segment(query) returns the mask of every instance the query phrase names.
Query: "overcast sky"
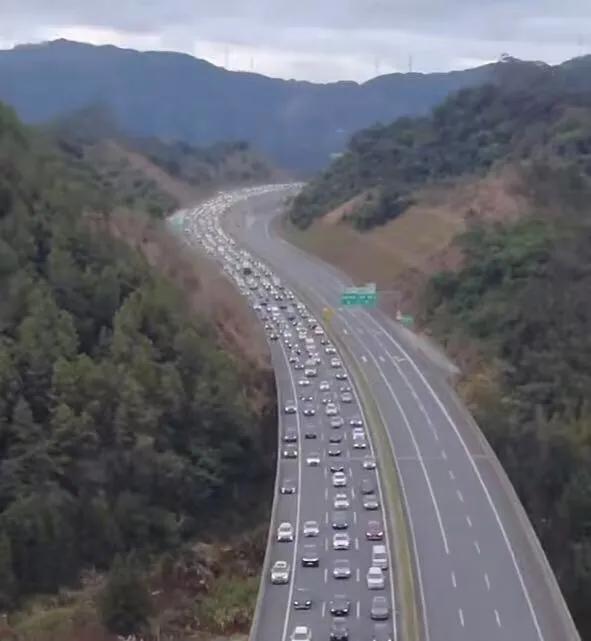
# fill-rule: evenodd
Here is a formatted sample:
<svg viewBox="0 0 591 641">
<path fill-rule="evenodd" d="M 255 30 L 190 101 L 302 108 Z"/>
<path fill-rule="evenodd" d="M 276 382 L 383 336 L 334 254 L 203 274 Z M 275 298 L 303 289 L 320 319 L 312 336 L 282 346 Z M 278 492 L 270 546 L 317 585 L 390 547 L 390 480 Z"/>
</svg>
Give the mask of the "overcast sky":
<svg viewBox="0 0 591 641">
<path fill-rule="evenodd" d="M 465 68 L 495 60 L 503 53 L 526 59 L 535 59 L 555 63 L 591 51 L 591 0 L 0 0 L 0 48 L 8 48 L 23 42 L 37 42 L 61 37 L 98 44 L 111 44 L 144 50 L 172 50 L 185 52 L 235 70 L 250 70 L 277 77 L 327 81 L 346 79 L 363 81 L 379 73 L 413 70 L 426 72 Z"/>
</svg>

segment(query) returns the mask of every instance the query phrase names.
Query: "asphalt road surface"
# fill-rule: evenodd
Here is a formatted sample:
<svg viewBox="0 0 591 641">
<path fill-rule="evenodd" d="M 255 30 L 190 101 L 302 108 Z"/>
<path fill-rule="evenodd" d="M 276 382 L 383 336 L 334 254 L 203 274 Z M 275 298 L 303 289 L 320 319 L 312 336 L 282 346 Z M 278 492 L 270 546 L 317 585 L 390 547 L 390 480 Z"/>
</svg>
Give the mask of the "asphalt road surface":
<svg viewBox="0 0 591 641">
<path fill-rule="evenodd" d="M 547 568 L 532 541 L 531 527 L 523 522 L 494 460 L 464 409 L 460 407 L 438 372 L 408 343 L 392 321 L 378 311 L 339 309 L 330 323 L 364 371 L 385 424 L 396 459 L 409 518 L 427 641 L 561 641 L 577 637 L 562 599 L 547 576 Z M 352 639 L 371 639 L 371 623 L 367 615 L 369 594 L 363 579 L 369 563 L 369 547 L 364 539 L 362 519 L 367 519 L 356 495 L 352 512 L 356 519 L 349 530 L 355 543 L 348 555 L 330 550 L 330 530 L 326 522 L 333 492 L 325 464 L 313 469 L 305 466 L 306 452 L 319 450 L 325 457 L 326 442 L 308 442 L 299 438 L 300 456 L 297 461 L 280 461 L 280 473 L 297 479 L 299 494 L 280 498 L 276 522 L 318 519 L 324 527 L 319 541 L 329 550 L 323 550 L 320 568 L 301 568 L 298 559 L 304 538 L 300 534 L 294 544 L 278 543 L 272 546 L 272 561 L 283 557 L 296 569 L 294 582 L 287 586 L 267 586 L 262 595 L 258 641 L 285 640 L 302 613 L 313 621 L 314 639 L 328 639 L 328 618 L 325 604 L 336 594 L 346 593 L 355 604 L 350 618 Z M 274 235 L 271 222 L 281 211 L 283 195 L 276 192 L 251 197 L 231 207 L 223 220 L 228 233 L 305 296 L 317 318 L 325 307 L 337 310 L 342 289 L 352 282 L 332 267 L 306 255 Z M 282 359 L 281 346 L 272 350 L 281 395 L 295 396 L 293 373 Z M 294 587 L 309 587 L 316 601 L 313 611 L 295 614 L 288 604 Z M 331 562 L 337 558 L 349 558 L 355 571 L 360 568 L 360 580 L 335 581 L 330 575 Z M 354 462 L 355 452 L 343 443 L 350 476 L 347 492 L 356 491 L 366 472 Z M 299 415 L 283 416 L 281 430 L 291 426 L 300 431 L 308 419 Z M 329 375 L 322 370 L 318 380 Z"/>
</svg>

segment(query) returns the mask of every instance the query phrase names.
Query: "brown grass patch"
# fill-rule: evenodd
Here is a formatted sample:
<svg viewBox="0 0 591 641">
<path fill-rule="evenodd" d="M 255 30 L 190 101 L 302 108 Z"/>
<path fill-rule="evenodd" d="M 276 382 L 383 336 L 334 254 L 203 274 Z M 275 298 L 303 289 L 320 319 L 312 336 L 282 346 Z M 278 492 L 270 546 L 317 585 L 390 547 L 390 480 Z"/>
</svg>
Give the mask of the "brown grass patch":
<svg viewBox="0 0 591 641">
<path fill-rule="evenodd" d="M 456 269 L 461 265 L 462 255 L 454 241 L 471 221 L 513 220 L 530 211 L 531 205 L 527 200 L 519 172 L 513 168 L 506 167 L 483 178 L 467 178 L 450 183 L 426 187 L 414 193 L 415 204 L 395 220 L 366 232 L 358 232 L 342 218 L 363 202 L 365 194 L 361 194 L 315 222 L 304 232 L 285 222 L 282 226 L 283 232 L 290 241 L 341 269 L 358 283 L 375 282 L 379 289 L 386 290 L 382 296 L 382 303 L 387 311 L 393 313 L 400 307 L 403 312 L 416 311 L 417 298 L 429 276 L 443 269 Z"/>
</svg>

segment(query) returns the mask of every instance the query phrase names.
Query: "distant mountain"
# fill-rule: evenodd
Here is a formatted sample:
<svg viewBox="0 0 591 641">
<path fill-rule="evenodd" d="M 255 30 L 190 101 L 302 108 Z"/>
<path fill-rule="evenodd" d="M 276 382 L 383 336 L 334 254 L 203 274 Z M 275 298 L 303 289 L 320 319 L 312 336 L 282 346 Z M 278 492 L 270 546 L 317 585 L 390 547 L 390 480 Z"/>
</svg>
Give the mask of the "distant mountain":
<svg viewBox="0 0 591 641">
<path fill-rule="evenodd" d="M 386 122 L 402 115 L 423 115 L 453 91 L 495 80 L 499 65 L 506 69 L 508 65 L 491 64 L 470 70 L 428 74 L 411 73 L 380 76 L 365 83 L 343 82 L 324 84 L 273 79 L 258 74 L 228 71 L 185 54 L 162 52 L 141 53 L 112 46 L 94 46 L 62 40 L 37 45 L 24 45 L 0 52 L 0 99 L 10 103 L 28 123 L 40 123 L 98 102 L 112 109 L 118 127 L 133 136 L 154 136 L 202 145 L 231 140 L 245 140 L 286 168 L 315 169 L 326 165 L 333 153 L 342 151 L 353 132 L 378 122 Z M 531 71 L 538 68 L 536 64 L 519 62 L 519 66 Z"/>
</svg>

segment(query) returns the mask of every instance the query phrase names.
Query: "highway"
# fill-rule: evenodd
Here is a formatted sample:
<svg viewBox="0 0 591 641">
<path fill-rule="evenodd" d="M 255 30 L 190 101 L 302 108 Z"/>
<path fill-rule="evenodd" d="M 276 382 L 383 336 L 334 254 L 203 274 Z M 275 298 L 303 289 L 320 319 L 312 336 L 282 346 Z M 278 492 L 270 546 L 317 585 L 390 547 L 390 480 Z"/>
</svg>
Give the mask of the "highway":
<svg viewBox="0 0 591 641">
<path fill-rule="evenodd" d="M 319 327 L 316 332 L 308 331 L 308 340 L 314 340 L 317 359 L 315 376 L 306 377 L 307 369 L 296 369 L 295 359 L 304 364 L 292 347 L 302 350 L 302 340 L 296 340 L 296 327 L 287 319 L 285 310 L 277 309 L 275 322 L 267 315 L 275 298 L 259 290 L 255 292 L 245 290 L 258 313 L 263 314 L 277 383 L 279 414 L 279 439 L 276 493 L 270 532 L 268 556 L 266 560 L 255 633 L 251 636 L 259 641 L 288 641 L 297 626 L 307 626 L 315 639 L 329 639 L 332 625 L 331 603 L 339 598 L 348 602 L 349 612 L 344 619 L 350 639 L 370 639 L 375 623 L 369 618 L 373 596 L 386 596 L 390 613 L 387 621 L 376 623 L 382 630 L 381 641 L 398 638 L 394 624 L 395 598 L 390 579 L 391 560 L 389 551 L 386 556 L 388 568 L 384 573 L 385 585 L 383 589 L 369 591 L 365 575 L 372 564 L 372 546 L 385 544 L 388 551 L 388 533 L 384 531 L 383 540 L 368 541 L 366 535 L 370 521 L 378 522 L 380 531 L 384 529 L 382 512 L 383 500 L 377 469 L 366 469 L 363 461 L 374 460 L 371 436 L 365 428 L 365 418 L 345 368 L 330 362 L 333 358 L 342 363 L 339 353 Z M 225 208 L 217 201 L 176 220 L 183 233 L 200 242 L 208 234 L 212 239 L 208 250 L 223 266 L 237 269 L 244 257 L 237 257 L 214 224 Z M 268 575 L 276 561 L 287 561 L 290 572 L 289 581 L 283 585 L 272 585 Z M 284 522 L 294 526 L 294 541 L 276 541 L 277 528 Z M 379 506 L 374 510 L 364 509 L 363 502 L 371 495 L 361 490 L 362 482 L 370 486 Z M 302 559 L 310 550 L 310 545 L 315 546 L 318 556 L 318 567 L 303 567 Z M 334 578 L 333 569 L 338 561 L 346 561 L 350 569 L 350 578 Z M 348 549 L 333 550 L 334 534 L 348 537 Z M 313 602 L 310 610 L 296 610 L 292 604 L 303 596 Z M 304 536 L 304 524 L 314 520 L 318 526 L 318 536 Z M 349 506 L 337 510 L 334 501 L 338 493 L 345 493 Z M 334 487 L 332 468 L 343 472 L 342 487 Z M 295 484 L 295 494 L 281 494 L 281 488 Z M 297 458 L 284 458 L 285 449 L 297 451 Z M 326 415 L 330 401 L 335 404 L 335 416 Z M 331 428 L 330 419 L 342 419 L 342 426 Z M 354 429 L 364 434 L 365 438 L 353 440 Z M 314 322 L 304 313 L 303 318 L 312 330 Z M 298 409 L 293 414 L 284 410 L 293 403 Z M 289 305 L 304 305 L 295 296 Z M 334 526 L 337 519 L 345 521 L 337 531 Z M 313 416 L 303 415 L 306 408 L 314 410 Z M 265 299 L 269 301 L 265 311 L 259 303 Z M 353 447 L 363 441 L 364 448 Z M 259 281 L 266 276 L 259 271 Z M 285 292 L 276 292 L 285 298 Z"/>
<path fill-rule="evenodd" d="M 366 378 L 387 429 L 403 490 L 413 545 L 426 641 L 559 641 L 579 638 L 533 534 L 493 455 L 469 416 L 438 371 L 411 345 L 397 325 L 378 311 L 340 309 L 331 322 L 331 330 L 339 335 Z M 337 309 L 340 292 L 352 282 L 338 271 L 306 255 L 274 235 L 271 222 L 281 211 L 284 193 L 279 190 L 256 194 L 212 206 L 217 217 L 225 207 L 224 223 L 229 235 L 266 263 L 308 301 L 312 312 L 319 318 L 322 308 Z M 295 581 L 286 586 L 268 586 L 261 594 L 257 640 L 285 639 L 299 618 L 289 607 L 289 597 L 295 587 L 309 587 L 323 604 L 331 599 L 336 586 L 329 575 L 325 584 L 323 572 L 340 553 L 329 551 L 321 569 L 299 567 L 294 553 L 291 562 L 296 564 Z M 278 502 L 275 522 L 327 517 L 332 489 L 321 468 L 307 469 L 303 464 L 307 452 L 316 447 L 298 439 L 301 455 L 298 460 L 279 463 L 279 474 L 297 475 L 300 492 Z M 347 581 L 351 600 L 360 603 L 360 619 L 350 616 L 352 639 L 371 639 L 371 623 L 367 617 L 367 592 L 363 582 Z M 295 396 L 293 373 L 282 360 L 279 347 L 272 348 L 282 403 L 288 395 Z M 356 567 L 367 568 L 369 548 L 361 545 L 364 529 L 354 522 L 351 532 L 361 547 L 350 551 Z M 321 606 L 312 611 L 314 638 L 327 638 Z M 292 425 L 301 432 L 305 419 L 300 414 L 282 417 L 281 431 Z M 358 488 L 363 468 L 350 464 L 352 488 Z M 273 561 L 283 554 L 280 542 L 270 546 Z M 274 596 L 277 588 L 288 587 L 288 596 Z M 303 537 L 296 539 L 294 548 L 301 549 Z M 349 459 L 356 454 L 348 448 L 344 456 Z M 352 514 L 364 514 L 357 504 Z"/>
</svg>

